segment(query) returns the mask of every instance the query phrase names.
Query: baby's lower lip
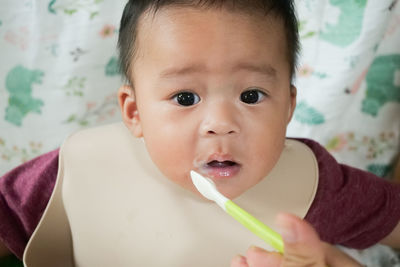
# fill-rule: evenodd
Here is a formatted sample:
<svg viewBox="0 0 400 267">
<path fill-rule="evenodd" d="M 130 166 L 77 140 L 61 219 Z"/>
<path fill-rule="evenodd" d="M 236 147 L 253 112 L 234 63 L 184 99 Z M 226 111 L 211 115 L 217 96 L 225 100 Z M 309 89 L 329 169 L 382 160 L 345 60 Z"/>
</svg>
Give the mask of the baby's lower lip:
<svg viewBox="0 0 400 267">
<path fill-rule="evenodd" d="M 218 179 L 223 179 L 230 178 L 236 175 L 240 170 L 240 165 L 238 164 L 237 164 L 230 166 L 219 167 L 215 167 L 207 166 L 209 165 L 204 166 L 203 170 L 206 175 L 211 178 Z"/>
</svg>

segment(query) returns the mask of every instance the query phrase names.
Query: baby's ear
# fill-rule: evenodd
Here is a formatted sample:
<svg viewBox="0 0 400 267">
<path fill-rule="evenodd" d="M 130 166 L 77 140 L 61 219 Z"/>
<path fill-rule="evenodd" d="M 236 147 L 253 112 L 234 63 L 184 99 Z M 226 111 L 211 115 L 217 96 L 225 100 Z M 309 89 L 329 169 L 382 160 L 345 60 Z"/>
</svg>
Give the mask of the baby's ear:
<svg viewBox="0 0 400 267">
<path fill-rule="evenodd" d="M 120 108 L 122 115 L 123 121 L 130 131 L 135 137 L 143 137 L 140 118 L 137 107 L 134 91 L 132 87 L 127 85 L 124 85 L 118 89 L 118 99 Z"/>
</svg>

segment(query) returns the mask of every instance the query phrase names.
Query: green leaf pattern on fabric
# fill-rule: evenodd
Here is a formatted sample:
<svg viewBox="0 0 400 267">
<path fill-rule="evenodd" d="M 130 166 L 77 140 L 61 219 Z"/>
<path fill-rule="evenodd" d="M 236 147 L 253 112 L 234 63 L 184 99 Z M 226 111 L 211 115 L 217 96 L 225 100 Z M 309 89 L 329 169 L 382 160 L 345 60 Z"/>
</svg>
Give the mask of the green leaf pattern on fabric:
<svg viewBox="0 0 400 267">
<path fill-rule="evenodd" d="M 87 78 L 85 77 L 81 77 L 75 76 L 71 78 L 70 78 L 67 83 L 63 88 L 65 89 L 67 97 L 68 96 L 76 96 L 83 97 L 84 95 L 84 91 L 85 85 Z"/>
<path fill-rule="evenodd" d="M 33 5 L 30 1 L 6 1 L 0 10 L 1 32 L 0 44 L 2 48 L 0 52 L 0 139 L 0 176 L 14 167 L 42 153 L 59 147 L 65 137 L 80 128 L 114 122 L 120 119 L 115 91 L 121 86 L 122 80 L 118 71 L 118 64 L 116 55 L 117 27 L 125 1 L 83 0 L 57 0 L 39 1 Z"/>
<path fill-rule="evenodd" d="M 310 0 L 298 0 L 299 28 L 302 47 L 298 74 L 295 81 L 298 93 L 298 104 L 292 121 L 288 126 L 287 134 L 291 137 L 302 137 L 314 139 L 325 145 L 338 161 L 366 170 L 372 170 L 376 173 L 387 173 L 385 166 L 392 166 L 400 150 L 400 67 L 399 63 L 400 49 L 400 2 L 391 0 L 374 1 L 358 0 L 330 0 L 326 1 Z"/>
<path fill-rule="evenodd" d="M 113 76 L 118 75 L 120 74 L 119 65 L 119 61 L 117 57 L 113 56 L 114 57 L 111 57 L 107 64 L 105 68 L 105 72 L 106 76 Z"/>
<path fill-rule="evenodd" d="M 367 166 L 367 170 L 373 173 L 378 176 L 383 177 L 385 177 L 392 171 L 393 167 L 392 165 L 380 164 L 371 164 Z"/>
<path fill-rule="evenodd" d="M 316 125 L 321 124 L 325 122 L 325 119 L 322 113 L 321 113 L 314 108 L 310 106 L 305 102 L 303 101 L 298 104 L 295 111 L 294 116 L 296 120 L 302 123 L 312 125 Z"/>
<path fill-rule="evenodd" d="M 33 84 L 42 84 L 42 78 L 44 74 L 41 70 L 31 70 L 20 65 L 19 65 L 10 70 L 6 78 L 6 82 L 5 86 L 9 94 L 8 103 L 6 110 L 5 120 L 17 126 L 21 126 L 22 121 L 27 114 L 32 112 L 39 114 L 41 113 L 41 108 L 44 104 L 42 100 L 34 98 L 32 96 Z"/>
<path fill-rule="evenodd" d="M 388 102 L 395 102 L 400 103 L 400 54 L 391 54 L 393 55 L 378 56 L 374 61 L 369 69 L 366 79 L 367 86 L 366 95 L 362 103 L 362 111 L 365 113 L 376 117 L 380 109 Z"/>
<path fill-rule="evenodd" d="M 309 38 L 310 38 L 316 35 L 316 32 L 314 31 L 308 31 L 306 28 L 307 21 L 305 20 L 301 20 L 303 21 L 299 21 L 299 30 L 300 38 L 303 40 Z"/>
<path fill-rule="evenodd" d="M 361 32 L 363 23 L 364 11 L 368 0 L 329 0 L 330 4 L 340 9 L 340 14 L 338 20 L 336 24 L 332 24 L 328 23 L 325 29 L 320 33 L 320 38 L 330 43 L 341 47 L 345 47 L 353 43 L 359 36 Z"/>
<path fill-rule="evenodd" d="M 53 6 L 57 0 L 51 0 L 48 5 L 48 11 L 53 14 L 56 14 L 56 11 Z"/>
<path fill-rule="evenodd" d="M 97 6 L 105 0 L 72 0 L 68 1 L 56 0 L 51 0 L 48 4 L 48 12 L 52 14 L 56 15 L 58 11 L 60 11 L 67 15 L 71 16 L 78 12 L 78 11 L 82 10 L 88 13 L 89 14 L 89 18 L 92 19 L 99 15 L 98 8 Z"/>
</svg>

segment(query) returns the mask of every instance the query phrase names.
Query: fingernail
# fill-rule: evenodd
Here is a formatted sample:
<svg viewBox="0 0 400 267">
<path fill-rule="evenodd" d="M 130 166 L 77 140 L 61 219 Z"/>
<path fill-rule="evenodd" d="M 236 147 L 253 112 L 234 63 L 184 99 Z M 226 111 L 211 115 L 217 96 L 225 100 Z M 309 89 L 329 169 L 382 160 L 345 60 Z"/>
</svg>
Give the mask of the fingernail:
<svg viewBox="0 0 400 267">
<path fill-rule="evenodd" d="M 279 225 L 279 229 L 280 229 L 283 240 L 287 243 L 296 243 L 298 238 L 295 228 L 295 226 L 291 224 L 283 223 L 281 222 Z"/>
</svg>

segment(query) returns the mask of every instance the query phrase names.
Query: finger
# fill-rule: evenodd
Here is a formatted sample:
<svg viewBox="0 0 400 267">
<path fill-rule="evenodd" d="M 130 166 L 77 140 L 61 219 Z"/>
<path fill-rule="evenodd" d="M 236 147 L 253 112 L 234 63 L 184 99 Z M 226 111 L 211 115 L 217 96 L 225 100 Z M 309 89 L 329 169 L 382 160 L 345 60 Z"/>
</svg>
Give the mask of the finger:
<svg viewBox="0 0 400 267">
<path fill-rule="evenodd" d="M 281 231 L 282 237 L 284 241 L 284 255 L 283 266 L 287 267 L 292 266 L 310 266 L 321 267 L 325 266 L 324 253 L 324 248 L 323 244 L 320 240 L 318 235 L 311 225 L 305 221 L 291 214 L 282 213 L 277 216 L 277 224 Z"/>
<path fill-rule="evenodd" d="M 241 255 L 238 255 L 236 256 L 232 259 L 231 264 L 230 266 L 233 267 L 249 267 L 249 264 L 248 266 L 247 261 L 245 257 Z"/>
<path fill-rule="evenodd" d="M 276 252 L 269 252 L 261 248 L 257 247 L 250 247 L 247 251 L 246 256 L 249 267 L 277 267 L 281 266 L 282 260 L 282 255 Z"/>
</svg>

